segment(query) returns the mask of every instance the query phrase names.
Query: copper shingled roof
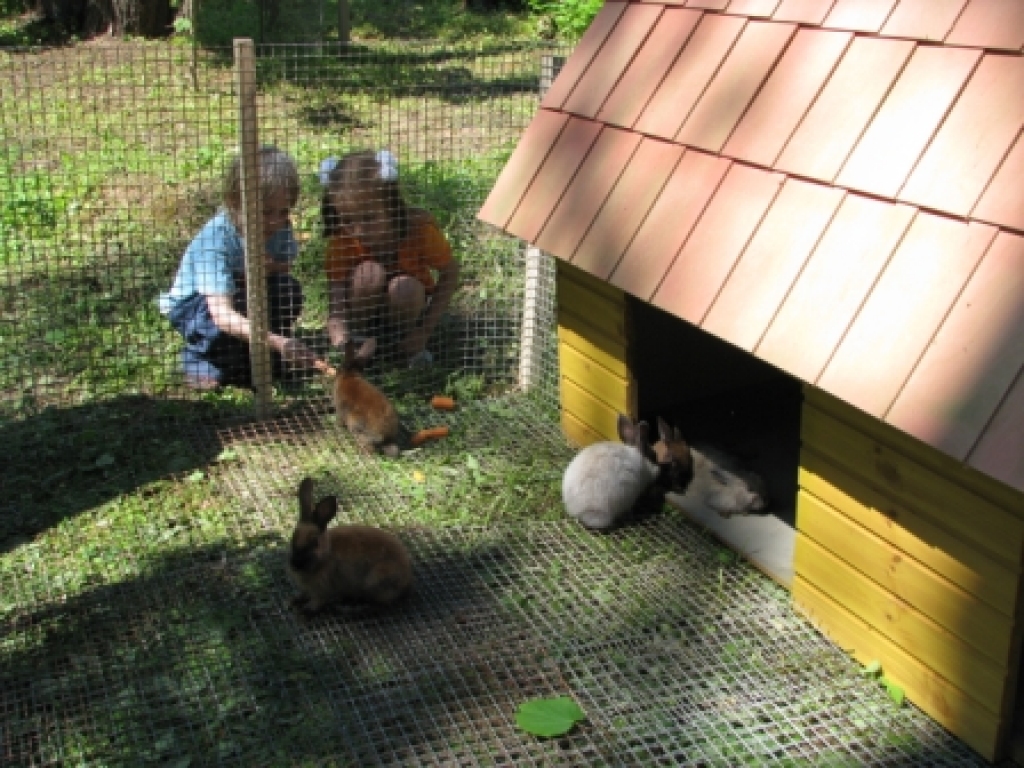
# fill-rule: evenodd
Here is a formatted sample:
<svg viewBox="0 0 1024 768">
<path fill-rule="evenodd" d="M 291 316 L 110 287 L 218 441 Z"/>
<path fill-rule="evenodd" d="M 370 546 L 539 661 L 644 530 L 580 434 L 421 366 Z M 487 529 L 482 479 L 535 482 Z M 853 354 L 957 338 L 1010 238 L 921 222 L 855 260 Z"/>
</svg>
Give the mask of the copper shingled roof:
<svg viewBox="0 0 1024 768">
<path fill-rule="evenodd" d="M 1024 1 L 1015 0 L 608 0 L 554 83 L 479 214 L 480 218 L 766 360 L 1020 491 L 1024 486 Z"/>
</svg>

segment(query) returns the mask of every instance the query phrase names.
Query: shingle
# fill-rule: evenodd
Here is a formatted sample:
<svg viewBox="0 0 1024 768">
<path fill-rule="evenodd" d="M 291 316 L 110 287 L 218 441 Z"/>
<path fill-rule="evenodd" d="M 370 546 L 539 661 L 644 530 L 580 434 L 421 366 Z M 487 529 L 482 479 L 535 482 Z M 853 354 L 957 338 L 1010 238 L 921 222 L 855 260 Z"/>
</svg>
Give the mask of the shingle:
<svg viewBox="0 0 1024 768">
<path fill-rule="evenodd" d="M 823 22 L 823 26 L 830 28 L 866 32 L 878 32 L 889 16 L 897 0 L 837 0 L 831 11 Z"/>
<path fill-rule="evenodd" d="M 1019 372 L 1015 382 L 968 457 L 968 465 L 1018 490 L 1024 490 L 1024 453 L 1021 449 L 1021 436 L 1024 432 L 1024 369 Z"/>
<path fill-rule="evenodd" d="M 704 91 L 707 84 L 729 52 L 746 23 L 744 19 L 737 17 L 714 15 L 704 15 L 690 39 L 644 110 L 634 128 L 646 134 L 672 139 Z"/>
<path fill-rule="evenodd" d="M 595 117 L 607 97 L 637 52 L 661 13 L 660 7 L 632 3 L 627 8 L 563 106 L 563 110 L 587 117 Z"/>
<path fill-rule="evenodd" d="M 598 211 L 633 154 L 642 137 L 633 133 L 605 126 L 561 197 L 543 228 L 533 241 L 539 247 L 552 254 L 567 260 L 571 258 Z"/>
<path fill-rule="evenodd" d="M 912 221 L 916 209 L 903 205 L 895 205 L 856 195 L 847 195 L 836 214 L 755 351 L 758 356 L 805 381 L 816 381 L 885 264 Z"/>
<path fill-rule="evenodd" d="M 980 51 L 941 47 L 921 46 L 916 50 L 877 114 L 854 149 L 837 178 L 840 185 L 886 197 L 895 197 L 927 144 L 933 136 L 981 55 Z"/>
<path fill-rule="evenodd" d="M 610 282 L 642 300 L 649 300 L 675 257 L 718 188 L 731 164 L 727 159 L 689 149 L 685 152 L 610 278 Z"/>
<path fill-rule="evenodd" d="M 852 38 L 851 33 L 802 29 L 796 35 L 771 75 L 725 146 L 723 152 L 729 156 L 764 166 L 772 166 L 784 146 L 827 80 Z"/>
<path fill-rule="evenodd" d="M 796 30 L 795 25 L 753 21 L 748 23 L 736 44 L 676 135 L 676 141 L 711 151 L 720 151 L 758 90 L 766 79 Z"/>
<path fill-rule="evenodd" d="M 973 222 L 967 224 L 950 218 L 923 213 L 917 216 L 900 245 L 896 250 L 817 383 L 822 388 L 874 416 L 880 417 L 888 410 L 958 295 L 996 234 L 994 227 Z"/>
<path fill-rule="evenodd" d="M 972 213 L 974 217 L 1024 232 L 1024 158 L 1024 133 L 1022 133 L 994 176 Z"/>
<path fill-rule="evenodd" d="M 714 10 L 724 10 L 730 0 L 688 0 L 687 7 L 692 8 Z"/>
<path fill-rule="evenodd" d="M 999 234 L 963 291 L 886 417 L 887 422 L 959 459 L 964 459 L 990 420 L 1024 364 L 1024 280 L 1024 238 L 1003 232 Z"/>
<path fill-rule="evenodd" d="M 758 342 L 837 209 L 844 195 L 843 191 L 832 187 L 789 179 L 784 185 L 729 277 L 702 324 L 703 328 L 744 349 L 751 350 Z"/>
<path fill-rule="evenodd" d="M 541 103 L 541 107 L 560 110 L 563 105 L 615 26 L 618 20 L 627 7 L 627 3 L 614 0 L 607 0 L 573 50 L 559 74 L 546 93 Z"/>
<path fill-rule="evenodd" d="M 901 0 L 881 30 L 882 35 L 919 39 L 929 41 L 941 41 L 946 37 L 968 0 Z"/>
<path fill-rule="evenodd" d="M 611 93 L 598 114 L 598 120 L 623 127 L 631 127 L 635 122 L 693 32 L 701 18 L 700 12 L 686 9 L 668 9 L 663 14 L 647 39 Z"/>
<path fill-rule="evenodd" d="M 653 304 L 696 325 L 700 324 L 738 258 L 776 196 L 786 176 L 734 163 L 654 295 Z"/>
<path fill-rule="evenodd" d="M 1019 51 L 1024 45 L 1024 4 L 1019 0 L 970 0 L 946 40 L 950 44 Z"/>
<path fill-rule="evenodd" d="M 573 117 L 566 125 L 525 193 L 519 205 L 506 227 L 507 231 L 529 242 L 533 242 L 539 233 L 600 132 L 601 124 Z"/>
<path fill-rule="evenodd" d="M 683 148 L 668 142 L 647 138 L 641 142 L 571 260 L 574 265 L 606 281 L 620 259 L 661 190 L 665 182 L 684 153 Z"/>
<path fill-rule="evenodd" d="M 779 5 L 780 0 L 733 0 L 729 4 L 726 10 L 729 14 L 743 15 L 751 17 L 770 17 Z"/>
<path fill-rule="evenodd" d="M 824 181 L 832 182 L 914 49 L 912 42 L 858 37 L 852 42 L 828 81 L 786 145 L 775 165 L 776 169 Z"/>
<path fill-rule="evenodd" d="M 1024 57 L 986 54 L 899 195 L 901 200 L 963 216 L 969 214 L 1024 126 Z"/>
<path fill-rule="evenodd" d="M 477 214 L 480 219 L 500 228 L 504 228 L 567 121 L 568 115 L 542 109 L 537 113 L 520 138 L 515 150 L 491 190 L 483 206 Z"/>
<path fill-rule="evenodd" d="M 773 15 L 773 19 L 777 21 L 795 22 L 813 25 L 820 25 L 830 11 L 836 0 L 783 0 Z"/>
</svg>

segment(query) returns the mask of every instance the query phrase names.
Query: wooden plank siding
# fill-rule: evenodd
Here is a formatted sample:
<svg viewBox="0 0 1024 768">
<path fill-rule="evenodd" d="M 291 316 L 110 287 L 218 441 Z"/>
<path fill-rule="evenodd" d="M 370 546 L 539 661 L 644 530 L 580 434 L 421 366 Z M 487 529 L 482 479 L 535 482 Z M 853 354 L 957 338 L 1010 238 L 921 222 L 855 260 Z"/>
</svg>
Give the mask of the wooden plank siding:
<svg viewBox="0 0 1024 768">
<path fill-rule="evenodd" d="M 838 644 L 864 663 L 878 661 L 887 677 L 904 688 L 909 699 L 991 761 L 1004 756 L 1015 702 L 1021 646 L 1021 558 L 1024 547 L 1024 505 L 1020 494 L 931 449 L 895 429 L 808 385 L 801 423 L 801 451 L 792 597 L 795 606 Z"/>
<path fill-rule="evenodd" d="M 563 433 L 570 442 L 581 447 L 602 440 L 618 441 L 617 418 L 619 413 L 636 416 L 636 391 L 628 363 L 627 308 L 624 292 L 560 260 L 557 264 L 557 294 L 560 391 Z"/>
</svg>

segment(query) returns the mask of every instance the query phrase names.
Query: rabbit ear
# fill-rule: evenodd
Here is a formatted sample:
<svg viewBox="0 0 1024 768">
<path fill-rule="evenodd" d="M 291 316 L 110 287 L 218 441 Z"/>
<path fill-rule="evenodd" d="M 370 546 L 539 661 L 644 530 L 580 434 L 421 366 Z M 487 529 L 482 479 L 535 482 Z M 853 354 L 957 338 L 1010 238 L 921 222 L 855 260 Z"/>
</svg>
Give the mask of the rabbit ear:
<svg viewBox="0 0 1024 768">
<path fill-rule="evenodd" d="M 622 443 L 629 445 L 633 445 L 635 439 L 636 427 L 628 417 L 621 413 L 618 415 L 617 428 L 618 434 Z"/>
<path fill-rule="evenodd" d="M 298 493 L 300 508 L 300 521 L 309 522 L 315 522 L 313 499 L 314 486 L 312 478 L 307 477 L 302 480 L 299 487 Z"/>
<path fill-rule="evenodd" d="M 322 499 L 318 502 L 314 511 L 313 520 L 320 529 L 324 530 L 337 514 L 337 498 L 334 496 L 329 496 Z"/>
<path fill-rule="evenodd" d="M 642 421 L 635 426 L 633 446 L 644 452 L 649 445 L 649 426 L 646 422 Z"/>
<path fill-rule="evenodd" d="M 678 429 L 675 428 L 668 424 L 660 415 L 657 420 L 660 439 L 666 443 L 681 439 Z"/>
</svg>

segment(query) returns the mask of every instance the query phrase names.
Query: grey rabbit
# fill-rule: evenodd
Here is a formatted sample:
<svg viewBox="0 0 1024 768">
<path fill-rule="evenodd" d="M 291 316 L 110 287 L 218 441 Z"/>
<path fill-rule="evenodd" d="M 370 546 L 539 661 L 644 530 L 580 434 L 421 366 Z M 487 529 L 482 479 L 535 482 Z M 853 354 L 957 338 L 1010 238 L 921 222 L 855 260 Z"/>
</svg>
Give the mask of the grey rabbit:
<svg viewBox="0 0 1024 768">
<path fill-rule="evenodd" d="M 412 560 L 404 544 L 394 534 L 375 527 L 355 524 L 327 527 L 337 514 L 337 498 L 329 495 L 313 504 L 313 479 L 305 478 L 299 486 L 300 517 L 292 535 L 288 569 L 289 575 L 301 592 L 292 601 L 305 615 L 312 615 L 331 603 L 358 602 L 382 605 L 393 603 L 409 591 L 413 583 Z"/>
<path fill-rule="evenodd" d="M 667 487 L 683 492 L 692 474 L 689 448 L 678 433 L 659 419 L 660 441 L 653 447 L 649 442 L 649 428 L 646 422 L 635 423 L 623 414 L 619 414 L 617 428 L 621 443 L 609 441 L 595 443 L 584 448 L 573 458 L 563 474 L 562 493 L 567 514 L 588 528 L 602 530 L 610 528 L 622 521 L 647 494 L 663 492 Z"/>
</svg>

